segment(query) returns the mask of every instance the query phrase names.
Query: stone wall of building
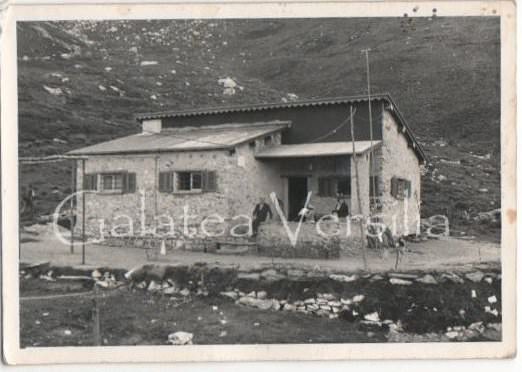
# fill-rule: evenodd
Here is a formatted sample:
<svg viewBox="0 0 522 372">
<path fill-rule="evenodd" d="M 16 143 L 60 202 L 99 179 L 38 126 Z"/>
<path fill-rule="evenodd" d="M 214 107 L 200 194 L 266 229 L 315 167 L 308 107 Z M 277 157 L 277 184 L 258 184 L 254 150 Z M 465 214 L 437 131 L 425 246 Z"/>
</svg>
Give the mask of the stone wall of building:
<svg viewBox="0 0 522 372">
<path fill-rule="evenodd" d="M 197 226 L 204 219 L 217 213 L 224 218 L 227 228 L 249 222 L 245 217 L 233 219 L 234 216 L 244 215 L 251 216 L 254 207 L 260 197 L 265 196 L 268 202 L 271 191 L 281 196 L 283 189 L 283 183 L 277 167 L 272 164 L 258 162 L 254 157 L 255 151 L 265 146 L 264 139 L 260 138 L 255 145 L 246 143 L 236 147 L 233 151 L 224 150 L 151 154 L 108 155 L 92 156 L 85 162 L 85 173 L 106 173 L 126 171 L 136 173 L 136 192 L 127 194 L 100 192 L 86 194 L 86 230 L 88 235 L 100 236 L 100 219 L 105 221 L 105 233 L 109 232 L 115 225 L 121 225 L 120 232 L 125 233 L 130 220 L 122 215 L 130 217 L 134 223 L 134 234 L 139 234 L 143 231 L 152 232 L 152 227 L 162 223 L 162 230 L 169 229 L 173 222 L 176 231 L 182 231 L 186 219 L 188 225 Z M 217 192 L 160 192 L 158 186 L 160 171 L 215 171 L 217 180 Z M 80 190 L 83 184 L 81 162 L 77 170 L 77 185 Z M 78 221 L 76 228 L 78 234 L 82 225 L 81 207 L 82 203 L 80 196 Z M 280 134 L 272 135 L 272 144 L 280 143 Z"/>
<path fill-rule="evenodd" d="M 384 221 L 392 230 L 396 235 L 409 234 L 415 234 L 420 220 L 421 180 L 420 164 L 414 150 L 410 147 L 398 124 L 393 117 L 391 113 L 386 110 L 383 113 L 383 129 L 382 162 L 383 207 L 382 212 L 384 216 Z M 391 183 L 393 177 L 398 177 L 406 179 L 411 182 L 411 197 L 400 200 L 393 197 L 391 193 Z"/>
</svg>

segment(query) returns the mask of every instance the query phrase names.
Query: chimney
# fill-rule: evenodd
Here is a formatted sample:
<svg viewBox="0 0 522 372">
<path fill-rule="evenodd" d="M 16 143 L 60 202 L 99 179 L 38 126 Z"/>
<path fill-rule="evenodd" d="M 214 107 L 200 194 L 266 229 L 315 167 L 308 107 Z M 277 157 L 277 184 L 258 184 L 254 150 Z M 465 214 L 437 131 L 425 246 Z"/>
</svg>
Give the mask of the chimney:
<svg viewBox="0 0 522 372">
<path fill-rule="evenodd" d="M 161 119 L 153 119 L 151 120 L 143 120 L 142 123 L 142 129 L 143 133 L 160 133 L 162 128 L 162 123 Z"/>
</svg>

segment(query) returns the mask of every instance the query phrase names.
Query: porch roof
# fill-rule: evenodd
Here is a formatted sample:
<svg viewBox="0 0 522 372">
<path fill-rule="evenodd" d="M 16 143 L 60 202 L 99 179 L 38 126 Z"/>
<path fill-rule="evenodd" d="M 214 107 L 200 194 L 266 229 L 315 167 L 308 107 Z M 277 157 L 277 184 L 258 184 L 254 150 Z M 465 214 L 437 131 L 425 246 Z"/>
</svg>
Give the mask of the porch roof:
<svg viewBox="0 0 522 372">
<path fill-rule="evenodd" d="M 341 142 L 330 142 L 310 143 L 283 145 L 276 145 L 262 150 L 255 154 L 256 158 L 263 159 L 290 158 L 316 157 L 323 156 L 353 155 L 353 143 L 350 141 L 343 141 Z M 372 145 L 372 141 L 355 141 L 355 154 L 361 154 L 371 149 Z M 373 147 L 380 145 L 381 141 L 373 141 Z"/>
</svg>

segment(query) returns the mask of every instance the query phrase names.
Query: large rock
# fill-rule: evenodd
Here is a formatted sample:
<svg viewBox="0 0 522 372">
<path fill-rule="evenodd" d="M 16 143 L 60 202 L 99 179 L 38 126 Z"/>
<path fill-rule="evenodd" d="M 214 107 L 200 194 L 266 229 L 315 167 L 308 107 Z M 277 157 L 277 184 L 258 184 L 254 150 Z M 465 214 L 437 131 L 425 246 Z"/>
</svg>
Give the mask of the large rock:
<svg viewBox="0 0 522 372">
<path fill-rule="evenodd" d="M 242 305 L 249 306 L 255 306 L 254 304 L 256 303 L 257 299 L 248 296 L 244 296 L 239 298 L 238 303 Z"/>
<path fill-rule="evenodd" d="M 358 279 L 358 277 L 356 274 L 350 275 L 335 274 L 331 274 L 329 277 L 330 279 L 341 282 L 350 282 L 354 281 Z"/>
<path fill-rule="evenodd" d="M 253 273 L 248 272 L 244 273 L 238 273 L 237 277 L 238 279 L 253 280 L 259 280 L 260 278 L 260 274 L 258 273 Z"/>
<path fill-rule="evenodd" d="M 411 285 L 412 283 L 412 281 L 396 278 L 390 278 L 389 281 L 392 285 Z"/>
<path fill-rule="evenodd" d="M 159 282 L 163 281 L 167 269 L 167 265 L 148 264 L 144 265 L 138 266 L 125 273 L 125 277 L 127 280 L 131 280 L 135 282 L 140 282 L 144 280 L 153 280 Z"/>
<path fill-rule="evenodd" d="M 286 278 L 286 276 L 277 272 L 275 269 L 269 269 L 262 272 L 261 275 L 262 278 L 267 281 L 276 281 L 281 280 Z"/>
<path fill-rule="evenodd" d="M 469 280 L 476 283 L 482 281 L 485 275 L 480 271 L 475 271 L 477 272 L 473 272 L 465 274 L 465 277 Z"/>
<path fill-rule="evenodd" d="M 187 332 L 179 331 L 168 335 L 168 342 L 174 345 L 191 345 L 193 340 L 193 334 Z"/>
<path fill-rule="evenodd" d="M 254 299 L 254 306 L 262 310 L 267 310 L 271 309 L 273 305 L 273 301 L 268 299 L 266 300 Z"/>
<path fill-rule="evenodd" d="M 289 269 L 288 271 L 287 269 L 287 274 L 290 279 L 298 280 L 303 278 L 306 277 L 306 273 L 302 270 L 296 269 Z"/>
<path fill-rule="evenodd" d="M 437 280 L 431 275 L 429 274 L 427 274 L 422 277 L 417 279 L 416 280 L 416 281 L 424 284 L 438 284 Z"/>
<path fill-rule="evenodd" d="M 220 295 L 226 297 L 231 298 L 229 299 L 236 300 L 239 296 L 239 294 L 237 292 L 233 291 L 229 291 L 227 292 L 221 292 Z"/>
<path fill-rule="evenodd" d="M 267 297 L 267 292 L 265 291 L 258 291 L 257 294 L 257 298 L 260 299 L 266 299 Z"/>
</svg>

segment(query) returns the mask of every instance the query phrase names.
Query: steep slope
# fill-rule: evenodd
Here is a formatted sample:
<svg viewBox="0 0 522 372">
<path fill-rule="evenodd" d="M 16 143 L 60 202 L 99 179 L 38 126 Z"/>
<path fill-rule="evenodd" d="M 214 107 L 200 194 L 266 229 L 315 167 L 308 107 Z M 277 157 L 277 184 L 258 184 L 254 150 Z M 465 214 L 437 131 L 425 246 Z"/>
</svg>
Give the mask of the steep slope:
<svg viewBox="0 0 522 372">
<path fill-rule="evenodd" d="M 280 20 L 61 22 L 21 23 L 18 30 L 20 141 L 20 155 L 53 154 L 138 131 L 133 115 L 138 112 L 235 103 L 254 103 L 307 98 L 360 94 L 366 92 L 366 68 L 362 49 L 370 48 L 371 87 L 374 92 L 391 92 L 431 159 L 423 184 L 425 214 L 444 213 L 459 219 L 464 209 L 472 213 L 498 207 L 500 202 L 499 177 L 499 137 L 500 133 L 499 76 L 500 47 L 498 18 L 405 18 L 378 19 Z M 22 167 L 22 183 L 34 182 L 46 194 L 54 184 L 65 191 L 68 180 L 64 166 L 52 165 L 57 177 L 50 179 L 28 166 Z M 231 78 L 238 86 L 225 89 L 223 78 Z"/>
</svg>

